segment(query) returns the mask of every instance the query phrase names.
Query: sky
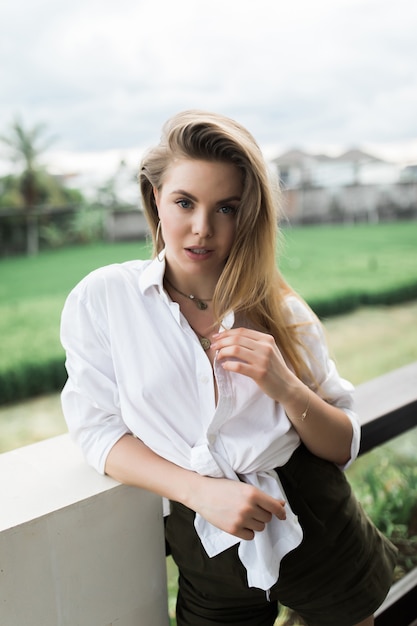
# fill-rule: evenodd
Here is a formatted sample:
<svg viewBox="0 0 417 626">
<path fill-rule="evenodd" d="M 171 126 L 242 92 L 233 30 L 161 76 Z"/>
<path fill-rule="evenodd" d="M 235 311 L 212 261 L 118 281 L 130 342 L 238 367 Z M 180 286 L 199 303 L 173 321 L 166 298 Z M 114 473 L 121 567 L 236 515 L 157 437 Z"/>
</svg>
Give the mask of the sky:
<svg viewBox="0 0 417 626">
<path fill-rule="evenodd" d="M 201 108 L 226 114 L 244 124 L 251 131 L 269 159 L 292 147 L 334 155 L 352 147 L 361 147 L 379 156 L 406 164 L 417 163 L 417 6 L 416 0 L 209 0 L 34 0 L 15 0 L 0 4 L 0 134 L 4 134 L 17 115 L 27 127 L 44 122 L 48 135 L 56 139 L 45 156 L 48 166 L 58 172 L 114 169 L 121 158 L 136 165 L 145 148 L 157 143 L 163 122 L 182 109 Z"/>
</svg>

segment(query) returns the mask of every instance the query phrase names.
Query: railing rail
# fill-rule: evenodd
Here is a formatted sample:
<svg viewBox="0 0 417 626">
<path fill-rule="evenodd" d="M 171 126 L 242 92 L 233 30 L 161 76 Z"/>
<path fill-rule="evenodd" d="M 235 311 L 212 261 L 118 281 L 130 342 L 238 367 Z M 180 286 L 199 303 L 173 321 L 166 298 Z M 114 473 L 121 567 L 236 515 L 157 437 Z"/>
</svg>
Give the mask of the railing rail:
<svg viewBox="0 0 417 626">
<path fill-rule="evenodd" d="M 147 626 L 168 626 L 167 589 L 161 499 L 151 493 L 121 485 L 89 468 L 67 434 L 0 455 L 0 613 L 2 626 Z M 374 448 L 417 425 L 417 362 L 357 387 L 358 411 L 362 418 L 362 453 Z M 386 600 L 377 613 L 376 626 L 408 626 L 417 616 L 417 568 L 393 586 Z"/>
<path fill-rule="evenodd" d="M 356 399 L 362 427 L 361 446 L 361 454 L 374 448 L 417 426 L 417 362 L 414 362 L 358 386 L 356 390 Z"/>
</svg>

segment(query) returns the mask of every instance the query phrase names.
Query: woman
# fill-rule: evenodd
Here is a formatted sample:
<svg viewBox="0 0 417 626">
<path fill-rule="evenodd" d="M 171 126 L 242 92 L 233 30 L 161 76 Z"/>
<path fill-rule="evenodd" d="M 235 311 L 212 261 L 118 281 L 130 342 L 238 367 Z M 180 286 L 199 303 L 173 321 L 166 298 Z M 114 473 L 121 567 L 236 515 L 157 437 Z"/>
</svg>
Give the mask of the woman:
<svg viewBox="0 0 417 626">
<path fill-rule="evenodd" d="M 227 117 L 190 110 L 174 117 L 165 124 L 160 144 L 144 157 L 139 177 L 144 206 L 153 237 L 154 259 L 104 267 L 90 274 L 70 293 L 62 317 L 62 341 L 67 353 L 68 380 L 61 399 L 69 428 L 93 466 L 122 482 L 155 492 L 171 501 L 171 512 L 166 523 L 167 539 L 180 572 L 177 617 L 178 626 L 235 625 L 273 626 L 279 601 L 297 611 L 310 626 L 348 626 L 373 624 L 372 612 L 381 604 L 391 584 L 395 551 L 368 520 L 353 497 L 342 471 L 358 454 L 360 431 L 352 406 L 352 386 L 340 377 L 329 357 L 320 323 L 304 302 L 288 286 L 276 267 L 277 199 L 258 146 L 246 130 Z"/>
</svg>

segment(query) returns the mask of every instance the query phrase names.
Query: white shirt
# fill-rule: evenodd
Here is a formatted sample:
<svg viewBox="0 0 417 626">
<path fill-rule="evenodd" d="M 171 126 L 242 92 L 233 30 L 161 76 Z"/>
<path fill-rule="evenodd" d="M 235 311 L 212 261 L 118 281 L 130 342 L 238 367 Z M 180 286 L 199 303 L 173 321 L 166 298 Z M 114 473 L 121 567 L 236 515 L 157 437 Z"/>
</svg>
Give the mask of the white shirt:
<svg viewBox="0 0 417 626">
<path fill-rule="evenodd" d="M 134 434 L 156 453 L 180 466 L 204 475 L 241 480 L 255 485 L 276 498 L 287 499 L 274 468 L 285 464 L 299 444 L 300 439 L 280 404 L 264 394 L 253 380 L 245 376 L 225 371 L 215 360 L 214 371 L 218 388 L 218 400 L 216 405 L 212 366 L 197 337 L 180 311 L 179 305 L 171 300 L 162 285 L 166 262 L 155 259 L 151 261 L 133 261 L 100 268 L 83 279 L 68 296 L 62 315 L 61 340 L 67 354 L 68 380 L 62 393 L 62 405 L 70 433 L 82 449 L 89 464 L 104 474 L 106 458 L 113 445 L 126 433 Z M 267 590 L 278 580 L 280 559 L 302 541 L 302 529 L 287 503 L 287 519 L 283 522 L 274 517 L 263 532 L 256 532 L 253 541 L 241 540 L 213 526 L 196 514 L 195 527 L 209 556 L 213 556 L 239 542 L 239 556 L 248 573 L 248 585 Z M 288 302 L 294 322 L 308 322 L 302 328 L 306 360 L 320 386 L 318 393 L 346 412 L 354 425 L 350 461 L 357 457 L 361 430 L 353 410 L 352 385 L 340 378 L 328 354 L 321 326 L 303 302 L 291 295 Z M 224 329 L 233 327 L 234 318 L 231 314 L 223 322 Z"/>
</svg>

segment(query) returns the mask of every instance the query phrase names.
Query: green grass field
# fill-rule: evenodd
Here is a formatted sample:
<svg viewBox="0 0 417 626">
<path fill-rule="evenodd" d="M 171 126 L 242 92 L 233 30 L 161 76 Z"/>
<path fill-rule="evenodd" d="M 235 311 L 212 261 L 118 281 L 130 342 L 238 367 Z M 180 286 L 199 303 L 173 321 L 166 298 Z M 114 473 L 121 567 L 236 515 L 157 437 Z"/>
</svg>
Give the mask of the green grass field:
<svg viewBox="0 0 417 626">
<path fill-rule="evenodd" d="M 371 293 L 400 286 L 417 284 L 417 221 L 374 225 L 332 226 L 286 228 L 279 262 L 284 275 L 298 292 L 309 301 L 330 298 L 356 291 Z M 149 258 L 150 246 L 145 242 L 109 244 L 103 243 L 43 252 L 34 258 L 8 258 L 0 261 L 0 334 L 2 338 L 2 349 L 0 353 L 0 370 L 8 369 L 22 362 L 38 362 L 61 357 L 62 351 L 58 336 L 60 315 L 65 298 L 72 287 L 88 272 L 102 265 L 137 258 Z"/>
<path fill-rule="evenodd" d="M 374 225 L 334 226 L 318 226 L 288 229 L 284 230 L 284 244 L 280 266 L 284 274 L 289 281 L 307 300 L 328 298 L 329 294 L 341 294 L 360 291 L 371 293 L 384 289 L 415 283 L 417 278 L 417 221 L 378 224 Z"/>
<path fill-rule="evenodd" d="M 4 347 L 0 353 L 0 371 L 21 362 L 30 361 L 38 362 L 62 356 L 63 352 L 59 342 L 59 329 L 60 315 L 66 296 L 79 280 L 89 272 L 102 265 L 115 262 L 120 262 L 134 258 L 149 258 L 150 247 L 143 242 L 124 244 L 98 244 L 44 252 L 33 258 L 20 257 L 7 259 L 0 261 L 0 333 Z"/>
</svg>

